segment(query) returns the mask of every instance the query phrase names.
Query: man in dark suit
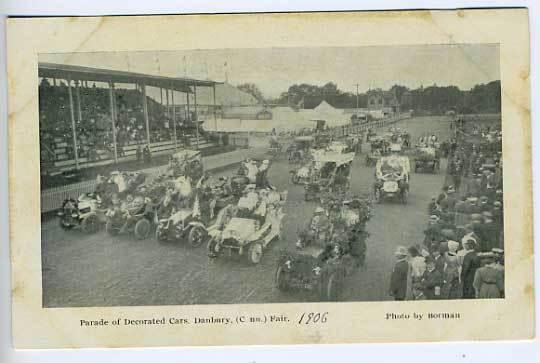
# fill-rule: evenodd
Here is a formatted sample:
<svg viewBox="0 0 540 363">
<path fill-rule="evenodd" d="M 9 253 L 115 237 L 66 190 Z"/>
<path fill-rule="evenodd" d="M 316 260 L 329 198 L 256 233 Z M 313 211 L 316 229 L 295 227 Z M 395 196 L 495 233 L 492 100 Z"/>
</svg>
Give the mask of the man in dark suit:
<svg viewBox="0 0 540 363">
<path fill-rule="evenodd" d="M 473 286 L 474 278 L 476 271 L 480 266 L 480 261 L 477 254 L 475 250 L 476 245 L 473 239 L 464 239 L 463 244 L 465 251 L 467 251 L 463 259 L 461 274 L 461 280 L 463 287 L 463 295 L 462 295 L 464 299 L 475 299 L 475 291 Z"/>
<path fill-rule="evenodd" d="M 425 261 L 426 263 L 426 269 L 422 277 L 421 283 L 424 296 L 429 300 L 433 300 L 440 299 L 441 295 L 441 288 L 443 284 L 443 276 L 441 272 L 435 268 L 435 261 L 431 257 L 427 257 Z"/>
<path fill-rule="evenodd" d="M 394 300 L 399 301 L 405 300 L 406 295 L 407 291 L 407 285 L 409 266 L 407 259 L 407 255 L 408 253 L 406 248 L 402 246 L 398 246 L 395 253 L 396 259 L 396 263 L 394 267 L 391 275 L 390 288 L 390 295 L 394 297 Z"/>
</svg>

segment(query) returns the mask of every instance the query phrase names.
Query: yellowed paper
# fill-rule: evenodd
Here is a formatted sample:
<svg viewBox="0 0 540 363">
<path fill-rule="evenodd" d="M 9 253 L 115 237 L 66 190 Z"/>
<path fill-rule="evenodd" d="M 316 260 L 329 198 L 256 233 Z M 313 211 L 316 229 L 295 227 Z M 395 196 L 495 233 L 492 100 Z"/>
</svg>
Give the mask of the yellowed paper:
<svg viewBox="0 0 540 363">
<path fill-rule="evenodd" d="M 15 348 L 52 348 L 238 345 L 529 339 L 534 336 L 534 313 L 528 19 L 527 9 L 487 9 L 483 10 L 316 13 L 60 18 L 11 18 L 8 22 L 9 142 L 10 227 L 13 286 L 13 332 Z M 77 231 L 67 231 L 60 240 L 42 238 L 57 225 L 41 215 L 48 201 L 40 184 L 40 152 L 40 66 L 46 63 L 89 67 L 167 77 L 199 79 L 198 93 L 201 117 L 213 102 L 212 87 L 202 91 L 205 82 L 248 82 L 282 70 L 278 79 L 267 79 L 263 90 L 276 99 L 293 84 L 304 65 L 305 77 L 320 86 L 333 80 L 324 78 L 326 70 L 341 65 L 344 80 L 340 83 L 354 96 L 357 78 L 370 88 L 384 88 L 422 78 L 418 66 L 394 68 L 394 84 L 380 84 L 388 64 L 415 64 L 414 54 L 433 52 L 433 60 L 454 68 L 452 81 L 471 87 L 467 78 L 500 80 L 504 181 L 504 299 L 393 301 L 384 287 L 373 287 L 363 276 L 389 275 L 393 262 L 383 264 L 375 257 L 378 246 L 372 235 L 398 224 L 406 213 L 425 215 L 426 202 L 415 202 L 415 180 L 427 177 L 411 173 L 409 205 L 378 205 L 368 225 L 372 226 L 364 270 L 358 270 L 346 282 L 344 301 L 325 302 L 279 291 L 273 281 L 281 248 L 296 243 L 298 226 L 291 224 L 291 211 L 302 210 L 302 224 L 307 224 L 316 204 L 295 199 L 292 191 L 284 202 L 283 234 L 263 254 L 261 265 L 249 266 L 237 261 L 208 261 L 205 245 L 196 251 L 184 246 L 161 246 L 151 237 L 143 242 L 127 236 L 103 247 L 104 230 L 85 245 L 80 241 L 89 237 Z M 255 131 L 269 135 L 273 127 L 260 112 L 251 120 L 262 126 L 250 134 L 251 148 L 203 159 L 207 167 L 219 168 L 237 163 L 269 144 L 264 135 L 258 138 Z M 200 266 L 173 281 L 155 271 L 173 270 L 185 258 Z M 167 251 L 138 265 L 114 257 L 124 248 L 127 254 Z M 204 125 L 213 132 L 223 125 L 210 110 Z M 348 76 L 346 71 L 355 67 L 354 57 L 369 54 L 369 62 L 358 60 L 366 67 Z M 392 246 L 412 244 L 405 239 L 419 236 L 403 231 L 401 241 L 392 241 Z M 133 272 L 118 281 L 113 276 L 124 268 Z M 88 111 L 65 112 L 67 122 Z M 185 100 L 174 99 L 183 105 L 174 117 L 187 114 Z M 346 289 L 360 293 L 365 286 L 367 295 L 358 300 Z M 499 55 L 484 58 L 475 56 L 477 48 L 487 53 Z M 425 72 L 435 69 L 424 53 Z M 390 125 L 380 121 L 377 133 L 383 134 Z M 239 120 L 234 134 L 241 134 L 246 122 Z M 372 171 L 362 189 L 371 190 Z M 158 101 L 159 91 L 153 90 L 148 96 Z M 371 288 L 386 291 L 368 297 Z M 144 280 L 147 292 L 135 291 Z M 455 58 L 436 58 L 437 54 L 453 54 Z M 448 50 L 453 47 L 464 52 L 459 55 Z M 395 124 L 406 129 L 408 120 Z M 65 291 L 78 291 L 66 299 Z M 46 253 L 49 249 L 60 252 L 56 255 Z M 315 113 L 307 122 L 318 120 Z M 383 253 L 393 255 L 394 247 Z M 296 104 L 296 112 L 306 106 Z M 442 187 L 442 179 L 433 183 Z M 196 99 L 190 98 L 192 110 Z"/>
</svg>

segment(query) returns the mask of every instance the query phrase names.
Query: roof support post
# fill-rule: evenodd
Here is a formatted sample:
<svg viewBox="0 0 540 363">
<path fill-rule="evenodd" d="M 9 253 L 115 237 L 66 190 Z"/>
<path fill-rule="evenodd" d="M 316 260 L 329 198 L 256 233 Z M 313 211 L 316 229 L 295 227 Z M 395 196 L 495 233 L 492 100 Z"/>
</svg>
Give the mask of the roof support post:
<svg viewBox="0 0 540 363">
<path fill-rule="evenodd" d="M 167 117 L 170 117 L 170 112 L 169 95 L 169 89 L 167 89 L 165 90 L 166 98 L 166 113 Z"/>
<path fill-rule="evenodd" d="M 82 125 L 82 120 L 81 101 L 80 92 L 79 81 L 76 80 L 75 82 L 76 96 L 77 104 L 78 116 L 78 120 Z M 82 82 L 81 83 L 82 85 Z"/>
<path fill-rule="evenodd" d="M 190 102 L 189 98 L 190 92 L 191 91 L 189 87 L 188 86 L 188 90 L 186 94 L 186 107 L 187 105 L 186 112 L 186 120 L 187 122 L 191 121 L 190 106 Z"/>
<path fill-rule="evenodd" d="M 113 82 L 109 82 L 109 91 L 110 107 L 110 111 L 112 127 L 113 145 L 114 159 L 115 165 L 118 161 L 117 145 L 116 134 L 116 116 L 115 103 L 114 88 L 114 84 Z"/>
<path fill-rule="evenodd" d="M 74 153 L 76 168 L 76 169 L 80 169 L 79 168 L 78 147 L 76 130 L 75 115 L 73 97 L 72 91 L 71 80 L 70 78 L 67 79 L 68 83 L 68 89 L 70 108 L 71 123 L 72 129 L 72 134 Z"/>
<path fill-rule="evenodd" d="M 195 115 L 194 120 L 196 124 L 196 145 L 197 151 L 199 148 L 199 124 L 198 120 L 197 103 L 197 87 L 195 83 L 194 86 L 194 111 Z"/>
<path fill-rule="evenodd" d="M 213 114 L 215 126 L 215 130 L 217 131 L 217 125 L 216 108 L 216 90 L 215 83 L 212 85 L 213 89 Z"/>
<path fill-rule="evenodd" d="M 176 109 L 174 99 L 174 89 L 171 89 L 171 96 L 172 110 L 172 114 L 173 134 L 175 151 L 177 150 L 177 141 L 176 122 Z"/>
<path fill-rule="evenodd" d="M 141 85 L 143 100 L 143 110 L 146 127 L 147 141 L 148 148 L 150 148 L 150 131 L 149 124 L 148 107 L 146 93 L 146 86 L 143 82 Z"/>
</svg>

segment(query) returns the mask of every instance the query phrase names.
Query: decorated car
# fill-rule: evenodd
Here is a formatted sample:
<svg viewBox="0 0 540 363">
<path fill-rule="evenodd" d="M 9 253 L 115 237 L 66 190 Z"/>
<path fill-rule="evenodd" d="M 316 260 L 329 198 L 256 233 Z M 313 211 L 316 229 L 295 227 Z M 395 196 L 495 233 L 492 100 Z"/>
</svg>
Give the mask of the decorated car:
<svg viewBox="0 0 540 363">
<path fill-rule="evenodd" d="M 209 238 L 207 246 L 210 257 L 214 258 L 225 255 L 234 255 L 245 256 L 249 264 L 259 264 L 264 251 L 273 240 L 280 238 L 283 215 L 282 206 L 286 199 L 287 192 L 280 193 L 273 191 L 259 191 L 258 196 L 256 191 L 250 190 L 245 196 L 240 199 L 237 205 L 231 205 L 223 209 L 218 215 L 214 224 L 207 231 Z"/>
<path fill-rule="evenodd" d="M 66 229 L 70 229 L 80 227 L 83 232 L 88 233 L 94 233 L 98 231 L 100 227 L 106 220 L 105 216 L 106 208 L 102 208 L 102 200 L 94 193 L 86 193 L 81 195 L 76 199 L 70 198 L 65 200 L 57 214 L 61 228 Z"/>
<path fill-rule="evenodd" d="M 305 201 L 317 200 L 323 193 L 330 192 L 338 192 L 348 190 L 350 185 L 350 174 L 352 162 L 354 159 L 354 153 L 349 153 L 345 154 L 333 152 L 327 152 L 314 155 L 314 165 L 313 172 L 308 183 L 305 186 Z"/>
<path fill-rule="evenodd" d="M 410 166 L 408 157 L 397 154 L 401 151 L 400 145 L 392 145 L 391 148 L 392 155 L 380 158 L 376 165 L 376 169 L 375 173 L 376 179 L 374 185 L 374 198 L 377 203 L 381 203 L 384 199 L 388 199 L 392 198 L 400 200 L 404 204 L 408 203 Z"/>
<path fill-rule="evenodd" d="M 436 148 L 432 147 L 420 147 L 422 148 L 417 148 L 416 153 L 414 160 L 414 172 L 425 171 L 429 171 L 433 173 L 436 173 L 440 171 L 440 157 L 439 152 Z"/>
<path fill-rule="evenodd" d="M 328 216 L 322 216 L 322 220 L 329 218 L 331 222 L 330 232 L 326 230 L 321 234 L 314 224 L 321 223 L 321 220 L 314 222 L 320 208 L 316 209 L 316 213 L 306 230 L 300 233 L 295 250 L 284 250 L 278 262 L 275 274 L 275 284 L 280 291 L 289 292 L 296 290 L 308 290 L 313 292 L 320 301 L 334 301 L 339 299 L 346 283 L 346 276 L 356 267 L 364 264 L 368 234 L 365 230 L 366 224 L 371 217 L 370 199 L 360 198 L 354 198 L 350 200 L 345 200 L 340 203 L 339 214 L 335 215 L 328 211 Z"/>
</svg>

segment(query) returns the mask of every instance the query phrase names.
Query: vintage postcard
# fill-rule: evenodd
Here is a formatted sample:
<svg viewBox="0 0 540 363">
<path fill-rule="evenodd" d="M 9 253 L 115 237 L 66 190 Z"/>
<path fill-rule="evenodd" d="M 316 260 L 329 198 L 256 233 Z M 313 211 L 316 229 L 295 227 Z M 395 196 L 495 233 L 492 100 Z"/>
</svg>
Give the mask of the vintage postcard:
<svg viewBox="0 0 540 363">
<path fill-rule="evenodd" d="M 11 18 L 8 22 L 10 227 L 12 260 L 14 345 L 18 348 L 54 348 L 389 342 L 527 339 L 535 336 L 534 315 L 528 16 L 527 9 L 486 9 L 480 10 L 103 17 Z"/>
</svg>

